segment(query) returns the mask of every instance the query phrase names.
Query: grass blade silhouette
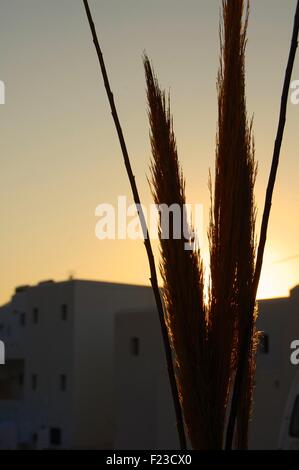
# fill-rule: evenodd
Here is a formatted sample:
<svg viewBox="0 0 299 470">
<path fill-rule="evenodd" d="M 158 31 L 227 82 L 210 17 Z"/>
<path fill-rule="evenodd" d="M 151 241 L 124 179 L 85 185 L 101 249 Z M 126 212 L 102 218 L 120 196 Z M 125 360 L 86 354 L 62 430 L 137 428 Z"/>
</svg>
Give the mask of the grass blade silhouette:
<svg viewBox="0 0 299 470">
<path fill-rule="evenodd" d="M 295 14 L 293 30 L 288 61 L 286 69 L 281 100 L 281 105 L 277 132 L 266 195 L 261 227 L 260 238 L 258 248 L 251 303 L 251 310 L 255 302 L 262 267 L 264 251 L 266 242 L 268 225 L 272 202 L 272 198 L 275 184 L 279 161 L 286 120 L 286 116 L 289 88 L 298 45 L 299 21 L 299 2 L 298 0 Z M 244 377 L 243 372 L 246 367 L 247 353 L 250 346 L 250 339 L 252 332 L 252 321 L 248 322 L 242 341 L 234 387 L 230 414 L 229 419 L 226 440 L 226 449 L 231 449 L 233 444 L 234 431 L 238 412 L 238 403 L 240 399 L 240 395 L 244 381 Z"/>
<path fill-rule="evenodd" d="M 211 398 L 214 404 L 212 418 L 214 437 L 220 448 L 223 444 L 226 416 L 232 381 L 239 353 L 240 341 L 248 316 L 254 316 L 250 309 L 254 270 L 255 247 L 254 242 L 255 218 L 255 208 L 253 192 L 256 172 L 251 126 L 247 118 L 245 92 L 245 59 L 246 35 L 249 11 L 243 0 L 223 0 L 222 5 L 222 24 L 220 28 L 221 48 L 221 58 L 218 79 L 218 126 L 214 192 L 212 196 L 212 203 L 209 232 L 211 281 L 209 323 L 209 347 L 211 351 Z M 249 427 L 244 413 L 243 428 Z"/>
<path fill-rule="evenodd" d="M 160 270 L 163 280 L 163 292 L 169 336 L 172 343 L 177 365 L 176 374 L 179 391 L 187 432 L 193 449 L 203 449 L 212 448 L 213 444 L 210 439 L 209 426 L 209 404 L 206 400 L 207 394 L 207 374 L 206 319 L 207 311 L 204 303 L 203 276 L 202 261 L 198 250 L 193 250 L 190 241 L 191 227 L 187 227 L 186 213 L 185 182 L 179 162 L 170 109 L 170 100 L 160 88 L 151 66 L 149 59 L 145 55 L 144 63 L 147 87 L 148 111 L 151 131 L 150 135 L 152 152 L 151 171 L 151 188 L 155 203 L 160 207 L 160 218 L 159 231 L 161 258 Z M 166 235 L 163 223 L 163 206 L 167 211 L 171 208 L 177 210 L 169 221 L 168 233 Z"/>
<path fill-rule="evenodd" d="M 143 211 L 141 205 L 138 191 L 131 165 L 126 145 L 115 104 L 113 94 L 111 90 L 105 64 L 90 10 L 89 5 L 87 0 L 83 0 L 84 6 L 91 31 L 95 47 L 98 57 L 106 91 L 121 148 L 127 173 L 140 220 L 144 238 L 144 243 L 148 258 L 150 270 L 150 280 L 153 290 L 158 311 L 165 352 L 170 383 L 174 405 L 176 415 L 177 427 L 181 449 L 186 449 L 186 442 L 183 419 L 176 382 L 171 349 L 164 317 L 163 305 L 158 285 L 154 257 Z"/>
</svg>

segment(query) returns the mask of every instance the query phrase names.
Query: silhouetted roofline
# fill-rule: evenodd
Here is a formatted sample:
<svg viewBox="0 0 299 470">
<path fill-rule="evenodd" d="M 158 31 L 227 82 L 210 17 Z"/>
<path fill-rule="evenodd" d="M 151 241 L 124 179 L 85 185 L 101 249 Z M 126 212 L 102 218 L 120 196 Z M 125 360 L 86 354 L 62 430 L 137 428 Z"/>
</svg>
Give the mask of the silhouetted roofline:
<svg viewBox="0 0 299 470">
<path fill-rule="evenodd" d="M 284 301 L 289 300 L 295 296 L 299 295 L 299 285 L 297 285 L 292 288 L 291 288 L 289 292 L 289 296 L 281 297 L 272 297 L 268 298 L 258 299 L 258 302 L 277 301 Z"/>
</svg>

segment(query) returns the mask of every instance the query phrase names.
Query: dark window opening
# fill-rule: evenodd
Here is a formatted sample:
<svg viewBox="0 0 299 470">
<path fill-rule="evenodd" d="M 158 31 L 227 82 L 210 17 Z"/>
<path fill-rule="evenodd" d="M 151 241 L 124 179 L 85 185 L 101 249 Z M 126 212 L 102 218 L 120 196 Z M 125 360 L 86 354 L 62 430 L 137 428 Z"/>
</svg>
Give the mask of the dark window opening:
<svg viewBox="0 0 299 470">
<path fill-rule="evenodd" d="M 23 398 L 23 394 L 24 390 L 20 383 L 20 378 L 24 373 L 24 361 L 17 359 L 7 359 L 3 367 L 0 366 L 0 402 L 3 400 L 19 400 Z"/>
<path fill-rule="evenodd" d="M 23 373 L 20 373 L 18 377 L 18 382 L 20 387 L 22 387 L 24 384 L 24 377 Z"/>
<path fill-rule="evenodd" d="M 139 355 L 140 349 L 139 338 L 137 337 L 132 337 L 130 343 L 130 351 L 132 355 L 137 356 Z"/>
<path fill-rule="evenodd" d="M 61 429 L 59 428 L 50 428 L 50 444 L 53 445 L 60 445 L 61 443 Z"/>
<path fill-rule="evenodd" d="M 60 390 L 65 391 L 66 389 L 66 374 L 61 374 L 60 377 Z"/>
<path fill-rule="evenodd" d="M 295 437 L 298 438 L 299 436 L 299 395 L 296 396 L 298 397 L 296 397 L 293 409 L 290 423 L 289 434 L 291 437 Z"/>
<path fill-rule="evenodd" d="M 67 316 L 68 310 L 67 304 L 62 304 L 61 307 L 61 317 L 63 321 L 66 321 L 67 320 Z"/>
<path fill-rule="evenodd" d="M 35 445 L 37 442 L 38 437 L 37 433 L 33 433 L 32 436 L 32 441 Z"/>
<path fill-rule="evenodd" d="M 277 389 L 281 388 L 280 387 L 280 381 L 279 380 L 275 380 L 274 383 L 274 387 Z"/>
<path fill-rule="evenodd" d="M 32 389 L 35 390 L 37 389 L 37 374 L 33 374 L 31 379 L 32 385 Z"/>
<path fill-rule="evenodd" d="M 20 324 L 21 326 L 25 326 L 26 322 L 26 313 L 24 312 L 23 311 L 20 315 Z"/>
<path fill-rule="evenodd" d="M 269 352 L 269 335 L 263 333 L 260 338 L 259 349 L 260 353 L 264 354 L 268 354 Z"/>
<path fill-rule="evenodd" d="M 33 311 L 32 315 L 33 319 L 33 323 L 36 324 L 38 323 L 39 319 L 39 312 L 38 308 L 34 308 Z"/>
</svg>

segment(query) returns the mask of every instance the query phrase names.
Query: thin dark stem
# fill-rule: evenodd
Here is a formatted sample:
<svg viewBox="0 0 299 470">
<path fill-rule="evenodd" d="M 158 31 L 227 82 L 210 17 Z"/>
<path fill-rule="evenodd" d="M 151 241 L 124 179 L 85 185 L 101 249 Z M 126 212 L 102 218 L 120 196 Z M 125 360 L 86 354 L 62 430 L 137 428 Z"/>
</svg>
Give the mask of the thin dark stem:
<svg viewBox="0 0 299 470">
<path fill-rule="evenodd" d="M 253 291 L 251 311 L 254 307 L 262 267 L 264 251 L 266 242 L 268 225 L 272 203 L 272 199 L 279 161 L 285 125 L 289 91 L 298 42 L 299 24 L 299 0 L 298 1 L 295 15 L 293 32 L 288 61 L 285 76 L 281 100 L 280 114 L 271 167 L 266 194 L 260 234 L 254 278 L 253 283 Z M 247 353 L 252 330 L 252 320 L 250 320 L 245 332 L 245 336 L 243 342 L 240 353 L 233 392 L 232 401 L 226 437 L 226 449 L 232 449 L 235 425 L 237 413 L 238 401 L 243 378 L 244 367 L 247 359 Z"/>
<path fill-rule="evenodd" d="M 113 94 L 111 90 L 105 64 L 90 10 L 88 0 L 83 0 L 96 51 L 99 61 L 102 75 L 110 106 L 119 141 L 123 156 L 125 166 L 131 187 L 135 204 L 137 209 L 143 231 L 144 243 L 149 263 L 150 271 L 150 279 L 154 294 L 159 316 L 167 364 L 169 378 L 176 416 L 177 427 L 181 449 L 184 450 L 187 448 L 182 414 L 176 381 L 171 348 L 164 316 L 163 306 L 157 280 L 156 267 L 144 214 L 141 206 L 140 199 L 134 175 L 132 170 L 126 145 L 115 104 Z"/>
</svg>

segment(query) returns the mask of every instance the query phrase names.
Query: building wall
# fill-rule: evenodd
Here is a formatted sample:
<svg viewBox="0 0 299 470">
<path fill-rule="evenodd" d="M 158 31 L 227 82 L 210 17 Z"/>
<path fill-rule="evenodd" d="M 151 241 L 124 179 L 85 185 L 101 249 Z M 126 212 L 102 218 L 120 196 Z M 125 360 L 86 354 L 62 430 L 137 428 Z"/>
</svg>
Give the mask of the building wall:
<svg viewBox="0 0 299 470">
<path fill-rule="evenodd" d="M 113 444 L 115 428 L 114 371 L 114 317 L 117 312 L 129 311 L 137 309 L 143 310 L 150 308 L 154 305 L 154 298 L 151 289 L 147 287 L 117 284 L 76 281 L 75 294 L 76 317 L 74 335 L 75 352 L 74 357 L 74 391 L 73 410 L 72 414 L 74 418 L 74 446 L 82 448 L 112 448 Z"/>
<path fill-rule="evenodd" d="M 19 440 L 23 442 L 32 443 L 33 434 L 44 433 L 43 429 L 58 428 L 62 429 L 61 442 L 62 447 L 68 447 L 71 442 L 71 435 L 70 408 L 72 389 L 72 378 L 71 374 L 73 353 L 73 322 L 71 313 L 73 300 L 73 285 L 69 283 L 48 283 L 35 286 L 15 294 L 10 304 L 6 307 L 5 312 L 0 315 L 9 332 L 4 338 L 6 346 L 6 356 L 8 360 L 17 359 L 22 360 L 24 364 L 24 371 L 14 378 L 19 381 L 23 396 L 17 401 L 18 407 L 18 414 L 16 418 L 19 430 Z M 63 321 L 61 317 L 61 304 L 68 305 L 69 312 L 68 321 Z M 60 374 L 65 374 L 67 379 L 66 390 L 60 390 Z M 38 309 L 38 318 L 34 320 L 34 309 Z M 33 380 L 36 380 L 36 390 L 33 389 Z M 5 408 L 5 400 L 0 404 Z"/>
<path fill-rule="evenodd" d="M 22 396 L 17 400 L 13 400 L 15 393 L 7 400 L 0 400 L 1 420 L 3 426 L 15 422 L 18 430 L 18 442 L 32 443 L 33 435 L 39 432 L 43 441 L 40 445 L 48 446 L 47 438 L 50 428 L 61 431 L 61 444 L 56 447 L 69 448 L 112 448 L 115 426 L 114 378 L 113 370 L 114 342 L 114 313 L 124 310 L 153 308 L 154 302 L 152 290 L 148 287 L 87 281 L 71 280 L 58 283 L 49 282 L 28 288 L 18 289 L 11 302 L 0 309 L 0 339 L 5 340 L 8 363 L 5 369 L 6 373 L 17 376 L 21 373 L 7 373 L 15 370 L 16 366 L 23 367 L 23 376 Z M 37 377 L 36 391 L 32 389 L 32 374 Z M 65 378 L 65 390 L 61 390 L 61 375 Z M 34 311 L 38 307 L 38 322 L 34 322 Z M 62 306 L 67 306 L 66 316 L 62 316 Z M 3 327 L 1 338 L 1 323 Z"/>
<path fill-rule="evenodd" d="M 58 283 L 45 283 L 18 291 L 13 297 L 11 302 L 0 308 L 0 339 L 5 342 L 7 364 L 0 370 L 0 386 L 12 379 L 11 387 L 1 389 L 5 397 L 0 395 L 0 445 L 7 430 L 13 436 L 12 424 L 17 423 L 17 442 L 32 443 L 33 434 L 48 435 L 48 428 L 61 429 L 61 448 L 178 449 L 178 443 L 174 413 L 167 373 L 159 323 L 152 290 L 148 287 L 74 280 Z M 298 309 L 299 303 L 299 288 L 294 288 L 289 298 L 261 301 L 258 328 L 269 336 L 269 350 L 267 354 L 260 351 L 258 355 L 253 418 L 250 429 L 250 448 L 277 449 L 280 428 L 288 393 L 294 376 L 299 368 L 290 364 L 290 343 L 299 337 Z M 32 374 L 37 375 L 37 388 L 33 391 Z M 61 390 L 61 375 L 65 375 L 65 390 Z M 62 315 L 62 304 L 67 306 L 66 319 Z M 34 322 L 34 311 L 38 307 L 38 322 Z"/>
<path fill-rule="evenodd" d="M 129 449 L 137 444 L 138 448 L 162 448 L 178 449 L 178 442 L 175 427 L 175 417 L 168 383 L 161 337 L 158 333 L 159 326 L 154 315 L 140 313 L 136 315 L 129 314 L 116 318 L 116 379 L 118 422 L 116 437 L 116 448 Z M 295 339 L 299 339 L 299 288 L 295 288 L 288 298 L 259 301 L 259 312 L 258 329 L 268 335 L 269 343 L 269 350 L 266 354 L 260 349 L 257 356 L 256 386 L 254 394 L 253 416 L 250 425 L 250 437 L 249 448 L 254 449 L 278 449 L 279 435 L 288 394 L 295 374 L 299 368 L 290 364 L 290 343 Z M 145 346 L 138 358 L 131 357 L 128 351 L 129 338 L 134 335 L 140 337 L 140 344 Z M 154 352 L 151 344 L 155 344 Z"/>
<path fill-rule="evenodd" d="M 299 339 L 299 298 L 297 289 L 293 289 L 289 298 L 260 301 L 259 310 L 258 329 L 268 335 L 269 341 L 269 352 L 265 354 L 261 352 L 257 355 L 256 386 L 254 396 L 253 416 L 250 428 L 250 449 L 278 449 L 279 435 L 288 394 L 298 367 L 291 364 L 290 359 L 291 350 L 290 345 L 294 339 Z"/>
<path fill-rule="evenodd" d="M 157 312 L 153 310 L 149 312 L 125 312 L 116 316 L 115 333 L 115 356 L 117 423 L 115 438 L 115 449 L 167 449 L 178 448 L 178 443 L 174 413 L 160 329 Z M 138 339 L 139 346 L 138 351 L 134 351 L 134 343 Z"/>
</svg>

